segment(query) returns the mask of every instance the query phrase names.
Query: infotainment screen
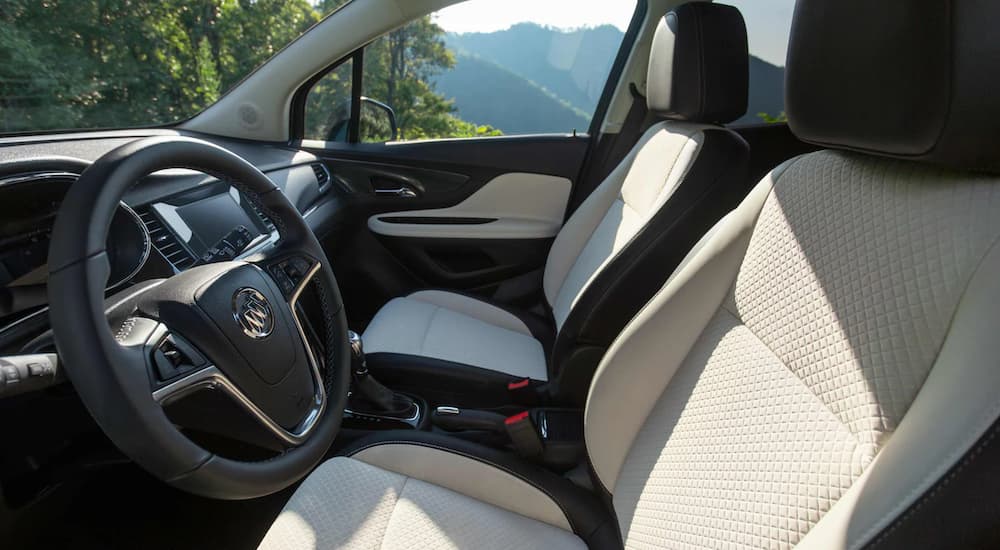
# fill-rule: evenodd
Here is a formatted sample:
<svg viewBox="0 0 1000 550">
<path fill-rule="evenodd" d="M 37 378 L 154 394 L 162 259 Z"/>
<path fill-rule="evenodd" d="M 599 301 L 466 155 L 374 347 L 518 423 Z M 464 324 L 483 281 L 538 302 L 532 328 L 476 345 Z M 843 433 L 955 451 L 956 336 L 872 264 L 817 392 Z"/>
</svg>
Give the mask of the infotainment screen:
<svg viewBox="0 0 1000 550">
<path fill-rule="evenodd" d="M 176 213 L 180 218 L 190 229 L 192 234 L 187 242 L 192 251 L 198 257 L 237 227 L 243 225 L 249 230 L 251 239 L 255 238 L 261 234 L 257 226 L 244 209 L 234 198 L 230 193 L 223 193 L 180 206 L 176 207 Z"/>
</svg>

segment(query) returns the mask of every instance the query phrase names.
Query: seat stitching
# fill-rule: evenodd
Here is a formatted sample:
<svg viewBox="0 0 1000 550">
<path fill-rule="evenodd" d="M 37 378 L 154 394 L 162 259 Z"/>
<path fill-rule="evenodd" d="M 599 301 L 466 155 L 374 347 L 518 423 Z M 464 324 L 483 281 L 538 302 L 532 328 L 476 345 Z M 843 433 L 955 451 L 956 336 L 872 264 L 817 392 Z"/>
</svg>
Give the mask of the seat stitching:
<svg viewBox="0 0 1000 550">
<path fill-rule="evenodd" d="M 926 493 L 930 488 L 920 489 L 929 479 L 938 479 L 945 473 L 940 471 L 945 464 L 951 463 L 953 468 L 956 461 L 971 451 L 961 451 L 961 446 L 956 446 L 933 471 L 923 477 L 920 482 L 901 499 L 897 503 L 890 511 L 869 527 L 862 536 L 855 540 L 851 547 L 858 548 L 863 542 L 871 539 L 877 530 L 886 529 L 882 522 L 897 520 L 906 502 L 911 501 L 907 506 L 913 506 L 912 498 L 918 493 L 923 493 L 924 498 L 929 497 Z M 960 305 L 965 299 L 972 281 L 982 268 L 987 259 L 1000 244 L 1000 236 L 997 236 L 979 260 L 976 267 L 966 281 L 962 292 L 958 300 L 959 305 L 952 314 L 946 334 L 932 364 L 931 373 L 940 358 L 941 351 L 951 334 L 955 321 L 960 309 Z M 977 440 L 983 438 L 1000 413 L 1000 402 L 994 402 L 979 419 L 974 427 L 981 426 L 986 421 L 984 429 L 967 430 L 966 433 L 981 433 Z M 976 456 L 971 456 L 966 458 L 971 462 Z"/>
<path fill-rule="evenodd" d="M 379 446 L 395 444 L 421 446 L 427 448 L 431 448 L 458 455 L 501 470 L 527 483 L 547 496 L 558 507 L 573 530 L 574 534 L 579 534 L 580 530 L 564 507 L 549 491 L 523 476 L 502 465 L 477 456 L 472 455 L 459 450 L 449 448 L 431 443 L 401 440 L 387 440 L 373 443 L 360 448 L 354 451 L 348 456 L 352 457 L 365 450 Z"/>
<path fill-rule="evenodd" d="M 381 533 L 377 547 L 380 550 L 384 547 L 385 536 L 398 507 L 398 503 L 405 489 L 407 484 L 411 478 L 408 476 L 404 476 L 404 481 L 394 502 L 393 509 L 387 522 Z"/>
<path fill-rule="evenodd" d="M 437 305 L 433 305 L 434 308 L 429 318 L 425 327 L 423 335 L 420 341 L 419 354 L 424 355 L 424 350 L 428 336 L 434 320 L 438 313 L 441 308 Z"/>
<path fill-rule="evenodd" d="M 458 292 L 454 292 L 446 290 L 430 289 L 423 289 L 410 294 L 406 298 L 423 303 L 446 309 L 455 313 L 459 313 L 488 324 L 523 334 L 530 335 L 530 329 L 523 320 L 513 313 L 496 304 L 482 300 L 477 297 L 471 296 Z M 414 297 L 412 296 L 422 292 L 436 292 L 452 294 L 479 305 L 507 316 L 521 324 L 527 332 L 519 331 L 515 331 L 495 324 L 481 317 L 452 309 L 438 304 L 430 300 Z"/>
<path fill-rule="evenodd" d="M 874 548 L 881 544 L 895 531 L 903 524 L 907 523 L 922 507 L 938 497 L 945 488 L 967 467 L 980 457 L 985 448 L 992 442 L 1000 431 L 1000 427 L 994 427 L 989 433 L 987 437 L 981 441 L 957 467 L 943 479 L 929 492 L 923 495 L 920 500 L 916 503 L 901 517 L 896 520 L 889 528 L 884 530 L 877 539 L 871 542 L 869 547 Z"/>
</svg>

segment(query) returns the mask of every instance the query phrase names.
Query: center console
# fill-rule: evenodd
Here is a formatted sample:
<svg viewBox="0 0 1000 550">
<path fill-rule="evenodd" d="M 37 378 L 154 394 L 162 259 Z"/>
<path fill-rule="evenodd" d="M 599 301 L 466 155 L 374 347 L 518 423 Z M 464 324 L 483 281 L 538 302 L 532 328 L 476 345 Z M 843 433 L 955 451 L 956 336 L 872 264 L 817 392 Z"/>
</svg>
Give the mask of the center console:
<svg viewBox="0 0 1000 550">
<path fill-rule="evenodd" d="M 464 408 L 445 404 L 430 403 L 420 396 L 396 392 L 380 383 L 368 372 L 361 337 L 351 330 L 349 334 L 352 350 L 352 383 L 343 422 L 343 428 L 365 432 L 390 429 L 407 429 L 437 432 L 497 448 L 506 449 L 555 471 L 567 471 L 579 465 L 585 456 L 584 445 L 583 414 L 580 409 L 510 405 L 489 409 Z"/>
<path fill-rule="evenodd" d="M 427 402 L 418 397 L 392 391 L 376 380 L 368 371 L 361 337 L 353 331 L 348 331 L 352 355 L 352 381 L 347 405 L 344 412 L 343 426 L 350 429 L 365 430 L 398 429 L 420 429 L 426 426 L 427 418 Z"/>
</svg>

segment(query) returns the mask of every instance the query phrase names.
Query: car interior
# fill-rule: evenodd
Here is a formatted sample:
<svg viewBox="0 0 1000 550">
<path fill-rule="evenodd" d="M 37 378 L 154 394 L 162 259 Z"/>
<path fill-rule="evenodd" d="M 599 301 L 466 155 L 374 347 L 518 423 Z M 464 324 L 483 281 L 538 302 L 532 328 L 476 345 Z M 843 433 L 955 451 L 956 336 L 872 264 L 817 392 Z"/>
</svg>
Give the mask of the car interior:
<svg viewBox="0 0 1000 550">
<path fill-rule="evenodd" d="M 993 27 L 1000 5 L 982 0 L 788 0 L 787 40 L 758 28 L 763 0 L 623 2 L 621 28 L 607 27 L 606 63 L 588 53 L 566 62 L 567 43 L 586 53 L 600 34 L 513 25 L 540 70 L 514 88 L 507 50 L 486 58 L 500 34 L 448 28 L 448 11 L 484 1 L 514 11 L 491 0 L 342 0 L 204 108 L 170 124 L 0 133 L 0 411 L 6 429 L 0 451 L 0 543 L 3 548 L 455 548 L 990 548 L 1000 544 L 1000 353 L 995 334 L 1000 325 L 1000 42 Z M 458 94 L 440 111 L 453 134 L 431 132 L 421 116 L 439 108 L 427 89 L 445 90 L 473 68 L 491 76 L 460 82 L 501 95 L 469 106 Z M 403 85 L 376 86 L 375 70 L 423 72 L 418 54 L 452 71 Z M 570 108 L 552 67 L 590 93 L 591 109 Z M 777 74 L 781 113 L 755 115 L 769 74 Z M 760 36 L 780 42 L 783 66 L 762 61 L 756 45 Z M 554 116 L 575 117 L 571 131 L 519 130 Z M 528 33 L 555 35 L 547 52 L 528 42 Z M 0 70 L 0 123 L 14 118 L 6 99 Z"/>
</svg>

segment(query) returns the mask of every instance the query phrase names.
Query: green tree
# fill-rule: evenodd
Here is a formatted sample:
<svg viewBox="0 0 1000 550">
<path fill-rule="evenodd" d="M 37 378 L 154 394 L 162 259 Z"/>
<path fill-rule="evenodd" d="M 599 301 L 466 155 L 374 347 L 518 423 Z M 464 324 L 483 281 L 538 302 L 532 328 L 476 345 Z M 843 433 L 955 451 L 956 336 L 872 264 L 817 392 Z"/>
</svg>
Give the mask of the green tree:
<svg viewBox="0 0 1000 550">
<path fill-rule="evenodd" d="M 443 70 L 451 69 L 455 64 L 455 54 L 445 46 L 443 29 L 431 20 L 431 16 L 424 16 L 390 33 L 368 46 L 365 51 L 364 94 L 383 101 L 395 109 L 400 139 L 414 139 L 444 137 L 465 137 L 479 135 L 479 127 L 461 120 L 454 115 L 455 109 L 452 101 L 447 100 L 432 88 L 432 79 Z M 482 133 L 497 136 L 500 132 L 494 129 L 484 129 Z"/>
<path fill-rule="evenodd" d="M 771 115 L 765 112 L 761 112 L 757 113 L 757 116 L 762 119 L 763 122 L 768 124 L 775 123 L 782 123 L 787 122 L 787 114 L 783 111 L 776 115 Z"/>
<path fill-rule="evenodd" d="M 167 124 L 191 116 L 210 104 L 268 58 L 346 0 L 325 0 L 315 7 L 311 0 L 45 0 L 3 0 L 0 4 L 0 132 L 33 131 L 48 129 L 118 127 Z M 453 104 L 432 90 L 433 75 L 454 65 L 454 55 L 445 48 L 442 29 L 425 16 L 373 43 L 366 52 L 366 94 L 390 103 L 396 110 L 402 135 L 409 138 L 491 134 L 497 131 L 457 119 Z M 329 118 L 349 97 L 350 71 L 336 71 L 313 90 L 308 101 Z"/>
<path fill-rule="evenodd" d="M 320 18 L 308 0 L 76 0 L 6 0 L 0 7 L 0 131 L 127 126 L 169 123 L 191 115 L 218 99 L 220 94 Z"/>
</svg>

